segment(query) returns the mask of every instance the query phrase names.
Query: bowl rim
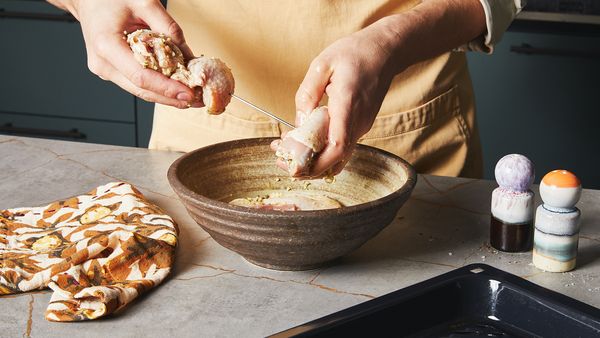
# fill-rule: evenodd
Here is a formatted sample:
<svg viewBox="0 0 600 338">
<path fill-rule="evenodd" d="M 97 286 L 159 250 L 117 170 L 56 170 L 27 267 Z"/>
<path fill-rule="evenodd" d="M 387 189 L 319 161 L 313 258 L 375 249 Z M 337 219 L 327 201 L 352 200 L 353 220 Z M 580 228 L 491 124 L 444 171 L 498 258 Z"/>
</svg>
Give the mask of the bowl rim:
<svg viewBox="0 0 600 338">
<path fill-rule="evenodd" d="M 267 145 L 278 137 L 259 137 L 253 138 L 238 139 L 214 144 L 206 146 L 187 152 L 181 156 L 171 164 L 166 175 L 172 188 L 179 197 L 181 199 L 204 208 L 209 208 L 245 216 L 256 217 L 276 217 L 280 218 L 315 217 L 331 216 L 333 214 L 341 216 L 346 214 L 354 215 L 358 212 L 374 208 L 387 203 L 397 198 L 401 198 L 405 194 L 410 194 L 416 185 L 417 175 L 413 166 L 405 160 L 394 154 L 378 148 L 361 144 L 357 144 L 357 148 L 389 157 L 400 163 L 406 172 L 407 176 L 406 182 L 398 189 L 387 195 L 374 200 L 346 207 L 332 209 L 287 211 L 277 210 L 265 210 L 234 205 L 221 201 L 209 198 L 198 193 L 185 186 L 178 178 L 178 171 L 180 163 L 193 156 L 210 148 L 217 147 L 225 147 L 230 148 L 231 144 L 239 143 L 253 145 L 263 144 Z"/>
</svg>

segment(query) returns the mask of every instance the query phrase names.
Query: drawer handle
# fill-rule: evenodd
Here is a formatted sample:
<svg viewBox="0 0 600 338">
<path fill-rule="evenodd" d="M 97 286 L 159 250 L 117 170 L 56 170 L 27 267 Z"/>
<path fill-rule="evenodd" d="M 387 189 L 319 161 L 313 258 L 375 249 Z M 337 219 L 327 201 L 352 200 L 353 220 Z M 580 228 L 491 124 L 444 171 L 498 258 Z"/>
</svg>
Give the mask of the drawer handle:
<svg viewBox="0 0 600 338">
<path fill-rule="evenodd" d="M 78 22 L 70 13 L 60 14 L 37 13 L 31 12 L 25 12 L 7 11 L 1 8 L 0 9 L 0 18 L 28 19 L 39 20 L 57 21 L 74 22 Z"/>
<path fill-rule="evenodd" d="M 563 56 L 571 57 L 592 58 L 600 58 L 600 51 L 592 50 L 587 51 L 585 50 L 561 49 L 551 48 L 544 48 L 534 47 L 526 43 L 524 43 L 519 46 L 512 45 L 509 51 L 520 54 L 533 55 L 540 55 Z"/>
<path fill-rule="evenodd" d="M 26 128 L 13 126 L 11 122 L 0 126 L 0 133 L 4 133 L 14 135 L 28 136 L 39 137 L 54 137 L 71 139 L 84 140 L 88 137 L 79 131 L 75 128 L 65 131 L 46 129 Z"/>
</svg>

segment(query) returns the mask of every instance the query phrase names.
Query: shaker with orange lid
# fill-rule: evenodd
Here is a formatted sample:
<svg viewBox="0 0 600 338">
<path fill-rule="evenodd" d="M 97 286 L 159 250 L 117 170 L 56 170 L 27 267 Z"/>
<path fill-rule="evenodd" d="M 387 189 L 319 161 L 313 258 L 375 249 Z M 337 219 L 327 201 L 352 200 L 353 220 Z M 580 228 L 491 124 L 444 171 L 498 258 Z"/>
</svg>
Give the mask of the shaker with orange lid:
<svg viewBox="0 0 600 338">
<path fill-rule="evenodd" d="M 545 175 L 541 181 L 539 189 L 543 204 L 537 208 L 535 224 L 533 258 L 533 264 L 540 269 L 551 272 L 566 272 L 575 268 L 578 248 L 580 211 L 575 205 L 579 200 L 582 188 L 580 180 L 572 173 L 566 170 L 554 170 Z"/>
</svg>

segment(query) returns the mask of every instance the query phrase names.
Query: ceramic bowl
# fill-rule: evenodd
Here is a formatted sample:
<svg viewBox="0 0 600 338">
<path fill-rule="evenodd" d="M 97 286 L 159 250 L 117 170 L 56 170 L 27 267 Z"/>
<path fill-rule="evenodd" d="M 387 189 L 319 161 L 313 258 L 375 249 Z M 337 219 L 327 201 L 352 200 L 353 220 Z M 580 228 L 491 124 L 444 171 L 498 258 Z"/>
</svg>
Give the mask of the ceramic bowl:
<svg viewBox="0 0 600 338">
<path fill-rule="evenodd" d="M 250 262 L 263 267 L 279 270 L 304 270 L 316 268 L 330 261 L 354 251 L 393 221 L 399 209 L 409 197 L 416 183 L 416 173 L 410 164 L 395 155 L 369 146 L 359 145 L 342 173 L 336 176 L 334 182 L 325 179 L 301 180 L 292 180 L 286 172 L 276 167 L 274 154 L 269 145 L 273 138 L 254 138 L 221 143 L 201 148 L 183 155 L 169 167 L 168 180 L 193 219 L 221 245 L 238 253 Z M 260 196 L 271 190 L 300 190 L 311 193 L 321 191 L 344 204 L 344 208 L 310 211 L 288 211 L 262 210 L 232 205 L 227 203 L 235 198 Z"/>
</svg>

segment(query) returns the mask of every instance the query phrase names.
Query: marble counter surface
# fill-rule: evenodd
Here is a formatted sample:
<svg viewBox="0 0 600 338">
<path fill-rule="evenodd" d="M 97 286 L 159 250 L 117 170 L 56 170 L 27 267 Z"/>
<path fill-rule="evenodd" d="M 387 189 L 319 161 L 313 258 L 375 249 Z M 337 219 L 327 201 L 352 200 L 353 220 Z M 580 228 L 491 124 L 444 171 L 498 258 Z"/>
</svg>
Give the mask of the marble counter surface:
<svg viewBox="0 0 600 338">
<path fill-rule="evenodd" d="M 471 263 L 486 263 L 596 307 L 600 307 L 600 191 L 584 190 L 579 206 L 583 214 L 577 270 L 567 273 L 544 273 L 531 264 L 531 253 L 511 254 L 497 252 L 488 245 L 490 198 L 496 183 L 490 181 L 428 176 L 419 176 L 418 183 L 409 201 L 402 207 L 393 223 L 359 249 L 330 266 L 316 270 L 300 272 L 282 272 L 268 270 L 252 265 L 236 254 L 218 245 L 190 218 L 170 187 L 166 178 L 167 168 L 181 153 L 153 151 L 144 149 L 0 136 L 0 209 L 38 205 L 85 192 L 104 183 L 120 180 L 132 183 L 176 220 L 181 230 L 175 270 L 167 281 L 135 302 L 120 314 L 103 320 L 73 323 L 53 323 L 45 320 L 43 314 L 50 298 L 48 291 L 0 297 L 0 337 L 109 337 L 168 336 L 178 337 L 213 336 L 235 336 L 254 337 L 268 335 L 371 299 Z"/>
</svg>

